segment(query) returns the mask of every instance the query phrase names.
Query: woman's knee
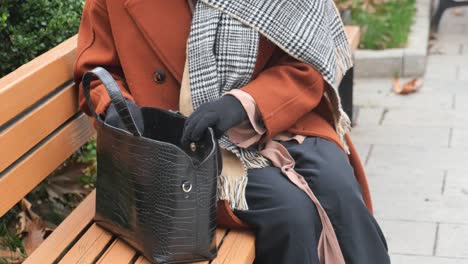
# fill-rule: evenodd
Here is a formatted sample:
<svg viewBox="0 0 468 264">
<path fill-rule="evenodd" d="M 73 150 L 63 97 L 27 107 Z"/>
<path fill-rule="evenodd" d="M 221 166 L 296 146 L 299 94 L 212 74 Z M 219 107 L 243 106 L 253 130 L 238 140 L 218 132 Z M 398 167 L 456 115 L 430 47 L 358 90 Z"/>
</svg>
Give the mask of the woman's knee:
<svg viewBox="0 0 468 264">
<path fill-rule="evenodd" d="M 314 206 L 309 204 L 304 204 L 299 201 L 294 203 L 286 202 L 278 204 L 268 210 L 263 210 L 269 212 L 262 215 L 262 220 L 258 221 L 256 226 L 257 250 L 257 257 L 260 263 L 318 263 L 318 253 L 317 249 L 322 229 L 321 223 Z"/>
<path fill-rule="evenodd" d="M 340 208 L 345 210 L 350 209 L 356 210 L 365 208 L 365 204 L 362 195 L 361 188 L 354 175 L 354 173 L 350 167 L 346 164 L 340 165 L 331 163 L 326 166 L 321 168 L 321 174 L 315 184 L 314 191 L 324 208 L 334 210 L 341 210 Z"/>
<path fill-rule="evenodd" d="M 296 156 L 298 157 L 299 161 L 296 169 L 298 173 L 304 176 L 310 187 L 319 199 L 322 197 L 337 200 L 345 200 L 349 199 L 353 200 L 362 196 L 360 187 L 355 177 L 353 169 L 345 153 L 335 143 L 319 138 L 309 138 L 304 144 L 309 144 L 311 149 L 313 147 L 314 151 L 309 151 L 299 148 L 301 145 L 297 146 Z"/>
<path fill-rule="evenodd" d="M 278 234 L 282 234 L 287 238 L 297 239 L 301 241 L 308 241 L 319 238 L 322 228 L 320 219 L 316 207 L 309 198 L 305 195 L 304 196 L 300 195 L 300 197 L 294 196 L 286 198 L 279 204 L 276 205 L 275 213 L 271 218 L 271 229 Z"/>
<path fill-rule="evenodd" d="M 240 215 L 245 216 L 251 215 L 248 220 L 253 221 L 255 225 L 260 225 L 275 232 L 283 232 L 287 233 L 307 227 L 309 228 L 317 223 L 320 225 L 320 221 L 315 206 L 308 196 L 301 190 L 287 179 L 277 168 L 266 168 L 259 170 L 249 172 L 249 181 L 246 194 L 248 203 L 250 209 L 245 212 L 241 212 Z"/>
</svg>

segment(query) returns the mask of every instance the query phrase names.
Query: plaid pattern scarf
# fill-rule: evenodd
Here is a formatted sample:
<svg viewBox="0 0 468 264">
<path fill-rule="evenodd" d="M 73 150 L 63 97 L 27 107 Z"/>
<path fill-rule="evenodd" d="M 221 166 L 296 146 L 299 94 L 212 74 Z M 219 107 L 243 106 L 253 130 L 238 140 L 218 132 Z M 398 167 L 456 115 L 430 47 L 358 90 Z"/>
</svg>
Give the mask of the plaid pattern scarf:
<svg viewBox="0 0 468 264">
<path fill-rule="evenodd" d="M 351 53 L 339 14 L 332 0 L 198 0 L 194 12 L 188 44 L 188 64 L 193 108 L 196 109 L 204 103 L 215 100 L 222 96 L 225 92 L 245 86 L 252 78 L 258 53 L 260 33 L 281 48 L 291 56 L 314 67 L 323 75 L 324 80 L 330 84 L 330 89 L 324 93 L 331 103 L 335 120 L 335 127 L 342 140 L 350 125 L 350 121 L 342 109 L 337 89 L 337 82 L 352 65 Z M 235 146 L 226 135 L 219 140 L 221 147 L 231 151 L 239 157 L 246 169 L 270 166 L 270 162 L 255 149 L 246 149 Z M 220 181 L 221 185 L 219 198 L 230 200 L 231 206 L 236 209 L 247 209 L 245 202 L 233 201 L 229 197 L 243 197 L 238 193 L 245 188 L 246 176 L 239 183 L 223 184 L 228 181 L 221 176 Z"/>
</svg>

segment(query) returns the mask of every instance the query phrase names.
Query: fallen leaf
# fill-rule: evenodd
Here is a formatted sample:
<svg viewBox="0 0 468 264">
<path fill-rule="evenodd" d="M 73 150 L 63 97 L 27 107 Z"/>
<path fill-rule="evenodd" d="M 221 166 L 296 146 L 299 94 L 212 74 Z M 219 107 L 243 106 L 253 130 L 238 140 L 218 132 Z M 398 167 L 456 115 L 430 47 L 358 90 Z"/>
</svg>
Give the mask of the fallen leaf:
<svg viewBox="0 0 468 264">
<path fill-rule="evenodd" d="M 24 248 L 27 255 L 30 255 L 47 237 L 52 231 L 51 229 L 47 228 L 42 218 L 31 210 L 32 206 L 30 202 L 23 198 L 20 203 L 20 206 L 22 210 L 18 215 L 17 231 L 17 235 L 21 236 Z"/>
<path fill-rule="evenodd" d="M 49 177 L 46 182 L 45 189 L 49 197 L 49 200 L 55 200 L 60 201 L 63 203 L 67 202 L 65 198 L 66 195 L 74 195 L 81 198 L 86 196 L 90 191 L 80 184 L 79 179 L 82 174 L 82 167 L 75 166 L 64 171 L 60 174 Z"/>
<path fill-rule="evenodd" d="M 28 200 L 23 198 L 20 202 L 20 208 L 21 206 L 22 210 L 27 211 L 29 212 L 31 209 L 32 205 Z"/>
<path fill-rule="evenodd" d="M 17 235 L 20 235 L 25 232 L 28 222 L 29 221 L 34 217 L 38 217 L 31 209 L 32 205 L 27 199 L 23 198 L 20 202 L 20 207 L 22 211 L 18 214 L 17 218 L 18 220 L 16 224 L 16 231 Z"/>
<path fill-rule="evenodd" d="M 463 14 L 463 9 L 461 8 L 455 8 L 453 12 L 455 16 L 462 16 Z"/>
<path fill-rule="evenodd" d="M 22 211 L 24 212 L 20 212 L 17 217 L 18 221 L 16 224 L 17 235 L 22 233 L 26 230 L 27 218 L 26 212 Z"/>
<path fill-rule="evenodd" d="M 25 230 L 25 234 L 22 241 L 26 254 L 29 255 L 37 248 L 38 248 L 47 237 L 52 231 L 46 227 L 43 221 L 39 218 L 35 218 L 30 221 L 27 225 Z"/>
<path fill-rule="evenodd" d="M 424 81 L 420 78 L 416 78 L 409 81 L 401 85 L 400 82 L 399 78 L 395 78 L 393 81 L 393 90 L 396 94 L 405 95 L 417 92 L 422 86 Z"/>
</svg>

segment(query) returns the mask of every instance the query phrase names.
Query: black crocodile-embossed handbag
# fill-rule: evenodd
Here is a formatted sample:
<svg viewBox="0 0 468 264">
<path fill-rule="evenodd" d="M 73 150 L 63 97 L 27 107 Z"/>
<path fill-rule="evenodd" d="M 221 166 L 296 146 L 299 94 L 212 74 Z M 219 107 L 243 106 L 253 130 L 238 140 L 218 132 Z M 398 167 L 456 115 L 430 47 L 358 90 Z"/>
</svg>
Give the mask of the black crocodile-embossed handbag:
<svg viewBox="0 0 468 264">
<path fill-rule="evenodd" d="M 151 261 L 158 263 L 179 263 L 214 259 L 216 255 L 215 231 L 216 227 L 216 193 L 217 177 L 221 171 L 221 160 L 217 143 L 211 130 L 198 142 L 182 147 L 180 141 L 182 135 L 185 117 L 176 112 L 147 107 L 137 108 L 140 113 L 131 112 L 113 77 L 104 69 L 99 67 L 83 75 L 83 91 L 90 110 L 97 120 L 97 188 L 95 221 L 101 226 L 129 243 Z M 101 80 L 110 96 L 124 129 L 105 122 L 103 118 L 95 113 L 93 104 L 90 98 L 90 83 L 96 77 Z M 134 122 L 136 114 L 142 116 L 144 128 L 138 127 Z"/>
</svg>

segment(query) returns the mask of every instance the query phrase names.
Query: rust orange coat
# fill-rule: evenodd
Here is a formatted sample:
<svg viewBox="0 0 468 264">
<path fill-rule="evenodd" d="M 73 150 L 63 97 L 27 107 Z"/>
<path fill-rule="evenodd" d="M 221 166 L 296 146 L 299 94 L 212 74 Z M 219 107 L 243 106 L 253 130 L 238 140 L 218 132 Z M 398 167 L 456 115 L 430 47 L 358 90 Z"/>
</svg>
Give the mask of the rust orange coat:
<svg viewBox="0 0 468 264">
<path fill-rule="evenodd" d="M 76 83 L 80 85 L 80 104 L 84 111 L 89 113 L 81 92 L 80 79 L 85 72 L 99 66 L 105 67 L 117 81 L 125 97 L 142 106 L 151 106 L 166 109 L 178 109 L 179 97 L 179 90 L 186 58 L 186 43 L 189 35 L 191 19 L 191 12 L 185 0 L 87 0 L 85 6 L 79 32 L 76 65 L 74 74 Z M 264 140 L 268 140 L 280 132 L 287 131 L 297 134 L 322 137 L 335 142 L 342 147 L 330 121 L 330 112 L 323 94 L 326 84 L 314 68 L 290 57 L 266 39 L 261 39 L 254 80 L 241 89 L 250 94 L 255 100 L 267 130 Z M 349 157 L 357 179 L 361 185 L 364 199 L 369 209 L 372 210 L 370 195 L 364 171 L 353 145 L 347 136 L 351 153 Z M 104 112 L 111 101 L 99 81 L 93 81 L 91 96 L 98 113 Z M 221 201 L 218 207 L 218 222 L 225 226 L 244 226 L 228 207 L 226 202 Z"/>
</svg>

